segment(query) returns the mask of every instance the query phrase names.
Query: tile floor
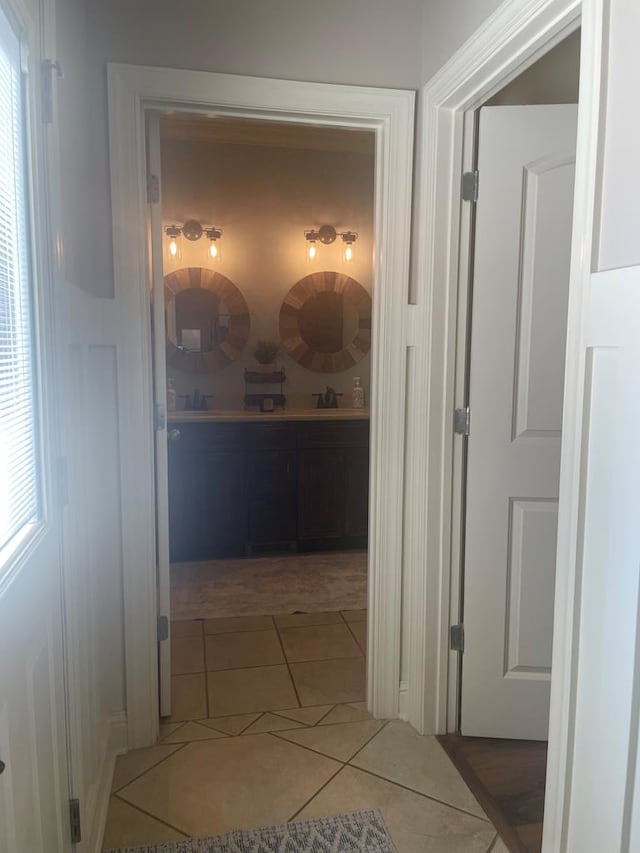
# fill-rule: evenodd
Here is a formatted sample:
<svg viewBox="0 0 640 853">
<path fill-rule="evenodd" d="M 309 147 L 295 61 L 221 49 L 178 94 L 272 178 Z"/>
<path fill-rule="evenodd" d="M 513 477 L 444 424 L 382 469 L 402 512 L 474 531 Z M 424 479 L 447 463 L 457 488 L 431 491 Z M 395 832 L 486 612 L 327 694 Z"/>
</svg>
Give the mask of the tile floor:
<svg viewBox="0 0 640 853">
<path fill-rule="evenodd" d="M 162 723 L 159 744 L 118 758 L 104 842 L 105 848 L 172 840 L 374 807 L 381 810 L 399 853 L 499 853 L 504 850 L 493 827 L 434 737 L 420 737 L 406 723 L 373 720 L 364 708 L 366 611 L 346 611 L 322 613 L 173 622 L 173 716 Z"/>
</svg>

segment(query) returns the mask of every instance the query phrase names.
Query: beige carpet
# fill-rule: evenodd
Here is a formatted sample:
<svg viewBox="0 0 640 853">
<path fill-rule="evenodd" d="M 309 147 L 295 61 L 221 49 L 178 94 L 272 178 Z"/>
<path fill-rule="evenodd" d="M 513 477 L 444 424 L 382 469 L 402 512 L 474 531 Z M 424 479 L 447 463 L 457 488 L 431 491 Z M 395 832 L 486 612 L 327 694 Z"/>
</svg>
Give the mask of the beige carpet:
<svg viewBox="0 0 640 853">
<path fill-rule="evenodd" d="M 196 563 L 173 564 L 171 568 L 171 619 L 202 619 L 250 615 L 270 615 L 298 612 L 316 612 L 346 610 L 366 609 L 367 568 L 367 553 L 361 551 L 285 555 L 218 560 Z"/>
</svg>

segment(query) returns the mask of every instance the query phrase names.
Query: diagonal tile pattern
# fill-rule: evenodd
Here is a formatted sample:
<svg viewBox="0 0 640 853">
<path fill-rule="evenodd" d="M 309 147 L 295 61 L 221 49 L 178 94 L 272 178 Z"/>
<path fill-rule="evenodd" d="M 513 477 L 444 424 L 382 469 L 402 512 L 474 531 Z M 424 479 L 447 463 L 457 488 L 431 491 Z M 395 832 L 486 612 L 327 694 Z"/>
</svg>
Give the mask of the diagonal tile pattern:
<svg viewBox="0 0 640 853">
<path fill-rule="evenodd" d="M 173 623 L 172 638 L 178 669 L 173 678 L 173 715 L 161 725 L 160 744 L 118 758 L 104 843 L 106 847 L 170 841 L 193 835 L 205 835 L 364 808 L 380 808 L 399 853 L 489 853 L 497 834 L 435 738 L 418 736 L 406 723 L 372 720 L 365 707 L 365 611 L 276 617 L 260 616 Z"/>
</svg>

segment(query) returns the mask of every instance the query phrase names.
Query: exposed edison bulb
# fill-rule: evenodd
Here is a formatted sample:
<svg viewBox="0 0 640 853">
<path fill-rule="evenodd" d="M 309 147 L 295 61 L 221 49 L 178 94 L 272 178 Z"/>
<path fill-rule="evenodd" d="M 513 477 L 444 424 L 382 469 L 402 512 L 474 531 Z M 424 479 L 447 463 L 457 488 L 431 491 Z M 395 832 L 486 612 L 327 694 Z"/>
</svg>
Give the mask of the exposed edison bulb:
<svg viewBox="0 0 640 853">
<path fill-rule="evenodd" d="M 209 255 L 210 259 L 216 261 L 220 259 L 220 250 L 218 245 L 216 241 L 211 241 L 209 248 Z"/>
<path fill-rule="evenodd" d="M 178 253 L 178 247 L 177 240 L 174 238 L 170 240 L 169 247 L 169 253 L 171 257 L 177 257 Z"/>
<path fill-rule="evenodd" d="M 315 242 L 310 242 L 308 246 L 307 253 L 307 257 L 310 262 L 315 261 L 318 255 L 318 250 L 317 246 Z"/>
<path fill-rule="evenodd" d="M 344 251 L 344 262 L 351 262 L 353 259 L 353 246 L 350 244 L 346 244 Z"/>
</svg>

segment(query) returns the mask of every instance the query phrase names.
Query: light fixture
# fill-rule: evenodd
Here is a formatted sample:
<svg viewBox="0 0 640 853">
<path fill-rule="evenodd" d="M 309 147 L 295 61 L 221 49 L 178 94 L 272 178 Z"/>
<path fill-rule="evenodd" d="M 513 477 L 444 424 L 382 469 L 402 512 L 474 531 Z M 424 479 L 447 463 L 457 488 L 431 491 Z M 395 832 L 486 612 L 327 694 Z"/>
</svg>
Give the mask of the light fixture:
<svg viewBox="0 0 640 853">
<path fill-rule="evenodd" d="M 189 219 L 181 226 L 173 224 L 165 227 L 165 233 L 169 240 L 168 247 L 168 251 L 171 258 L 179 258 L 181 255 L 180 238 L 183 237 L 191 242 L 197 242 L 204 234 L 210 242 L 207 254 L 210 260 L 219 261 L 221 256 L 221 253 L 219 241 L 223 233 L 221 228 L 210 226 L 204 226 L 198 221 L 194 219 Z"/>
<path fill-rule="evenodd" d="M 180 249 L 179 240 L 183 230 L 178 226 L 172 225 L 165 228 L 165 232 L 169 240 L 168 248 L 169 254 L 172 258 L 176 258 L 180 257 Z"/>
<path fill-rule="evenodd" d="M 345 245 L 343 257 L 346 262 L 350 262 L 353 258 L 353 245 L 357 239 L 358 235 L 353 231 L 337 232 L 332 225 L 323 225 L 318 229 L 313 229 L 305 231 L 305 238 L 307 242 L 307 258 L 310 262 L 316 260 L 318 256 L 318 242 L 327 245 L 332 244 L 339 235 L 341 237 Z"/>
<path fill-rule="evenodd" d="M 355 233 L 347 231 L 341 234 L 344 245 L 343 257 L 345 262 L 351 262 L 353 259 L 353 245 L 357 238 Z"/>
<path fill-rule="evenodd" d="M 219 261 L 221 257 L 220 245 L 219 245 L 218 241 L 222 235 L 222 230 L 218 228 L 213 227 L 205 229 L 205 235 L 210 242 L 208 253 L 210 260 Z"/>
</svg>

